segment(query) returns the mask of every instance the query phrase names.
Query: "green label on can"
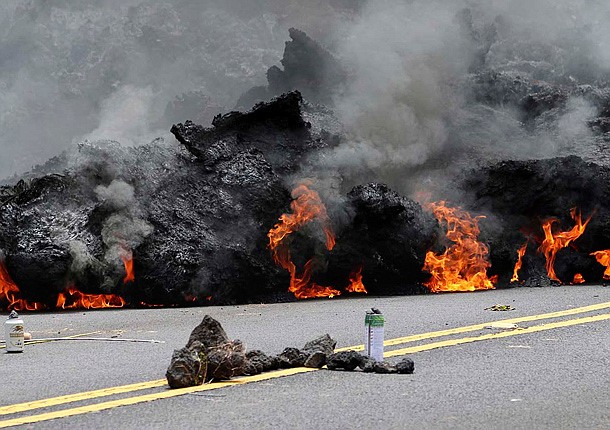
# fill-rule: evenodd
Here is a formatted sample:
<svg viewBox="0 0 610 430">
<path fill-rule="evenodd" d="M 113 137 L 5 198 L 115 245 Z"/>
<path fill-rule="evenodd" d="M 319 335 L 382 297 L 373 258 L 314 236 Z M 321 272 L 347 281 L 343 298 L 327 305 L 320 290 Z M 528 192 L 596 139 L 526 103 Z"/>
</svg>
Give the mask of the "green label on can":
<svg viewBox="0 0 610 430">
<path fill-rule="evenodd" d="M 380 314 L 366 314 L 365 319 L 365 326 L 378 327 L 383 327 L 384 325 L 384 316 Z"/>
</svg>

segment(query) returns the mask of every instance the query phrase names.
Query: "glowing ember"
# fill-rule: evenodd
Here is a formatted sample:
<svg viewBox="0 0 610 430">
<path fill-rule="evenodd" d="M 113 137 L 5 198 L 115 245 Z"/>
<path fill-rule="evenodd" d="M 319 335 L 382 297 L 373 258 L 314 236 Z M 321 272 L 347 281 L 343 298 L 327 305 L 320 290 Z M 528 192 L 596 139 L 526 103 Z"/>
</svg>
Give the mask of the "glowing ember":
<svg viewBox="0 0 610 430">
<path fill-rule="evenodd" d="M 425 205 L 427 210 L 431 210 L 440 223 L 446 225 L 447 229 L 446 238 L 454 244 L 447 248 L 443 254 L 438 255 L 431 251 L 427 252 L 423 269 L 431 274 L 431 279 L 425 284 L 432 292 L 449 291 L 468 291 L 493 289 L 496 277 L 488 278 L 487 270 L 491 265 L 488 260 L 489 248 L 477 240 L 480 231 L 478 223 L 483 216 L 473 217 L 465 211 L 458 207 L 454 208 L 446 206 L 444 201 L 430 203 Z"/>
<path fill-rule="evenodd" d="M 510 281 L 511 282 L 519 282 L 518 271 L 521 269 L 522 265 L 522 259 L 525 253 L 527 248 L 528 242 L 527 242 L 521 246 L 518 250 L 517 252 L 518 256 L 518 260 L 517 261 L 514 268 L 512 277 Z"/>
<path fill-rule="evenodd" d="M 320 286 L 310 281 L 313 267 L 313 258 L 306 263 L 301 276 L 297 276 L 297 269 L 291 258 L 290 250 L 284 241 L 290 234 L 297 231 L 306 224 L 314 220 L 320 222 L 326 238 L 326 246 L 328 250 L 332 250 L 335 244 L 334 234 L 330 226 L 330 221 L 327 214 L 326 209 L 317 192 L 309 188 L 307 184 L 300 184 L 292 191 L 291 214 L 282 214 L 279 222 L 268 232 L 269 244 L 275 262 L 289 272 L 291 277 L 289 290 L 299 299 L 318 297 L 332 297 L 341 293 L 330 287 Z"/>
<path fill-rule="evenodd" d="M 575 208 L 571 208 L 570 214 L 576 225 L 569 231 L 554 233 L 552 231 L 552 226 L 558 219 L 552 218 L 544 222 L 542 226 L 544 232 L 545 238 L 538 249 L 538 251 L 543 253 L 546 259 L 546 264 L 547 276 L 552 280 L 560 282 L 555 272 L 554 267 L 557 252 L 566 247 L 572 242 L 578 238 L 584 233 L 585 229 L 591 218 L 591 215 L 583 224 L 580 212 Z"/>
<path fill-rule="evenodd" d="M 10 276 L 3 261 L 0 261 L 0 300 L 8 302 L 5 309 L 10 310 L 22 311 L 24 310 L 33 311 L 45 309 L 45 307 L 42 303 L 34 302 L 30 302 L 24 299 L 19 298 L 20 294 L 20 290 L 19 289 Z"/>
<path fill-rule="evenodd" d="M 367 294 L 367 291 L 362 281 L 362 266 L 359 266 L 356 270 L 352 271 L 349 276 L 349 284 L 346 289 L 348 292 L 357 293 L 363 293 Z"/>
<path fill-rule="evenodd" d="M 579 273 L 578 273 L 576 274 L 575 274 L 573 279 L 572 284 L 576 285 L 577 284 L 581 284 L 585 282 L 585 280 L 583 276 Z"/>
<path fill-rule="evenodd" d="M 73 286 L 69 286 L 64 293 L 59 293 L 56 305 L 57 308 L 66 309 L 80 309 L 117 308 L 122 308 L 125 304 L 125 300 L 119 296 L 111 294 L 90 294 L 82 293 Z"/>
<path fill-rule="evenodd" d="M 598 251 L 589 254 L 595 257 L 597 262 L 606 268 L 603 275 L 603 279 L 610 280 L 610 249 L 606 250 Z"/>
</svg>

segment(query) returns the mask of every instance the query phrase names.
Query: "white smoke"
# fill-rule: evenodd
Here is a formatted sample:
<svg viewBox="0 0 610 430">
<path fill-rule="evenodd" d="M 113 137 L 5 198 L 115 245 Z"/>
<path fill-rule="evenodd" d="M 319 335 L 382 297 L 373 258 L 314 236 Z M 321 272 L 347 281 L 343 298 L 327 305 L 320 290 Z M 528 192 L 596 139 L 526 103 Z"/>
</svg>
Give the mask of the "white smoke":
<svg viewBox="0 0 610 430">
<path fill-rule="evenodd" d="M 125 145 L 133 146 L 139 143 L 148 142 L 157 137 L 169 134 L 167 130 L 160 129 L 154 130 L 154 120 L 163 114 L 158 110 L 161 105 L 156 98 L 151 86 L 140 88 L 130 85 L 126 85 L 115 92 L 102 102 L 99 117 L 99 127 L 84 136 L 78 137 L 76 141 L 87 140 L 91 141 L 100 140 L 113 140 Z"/>
</svg>

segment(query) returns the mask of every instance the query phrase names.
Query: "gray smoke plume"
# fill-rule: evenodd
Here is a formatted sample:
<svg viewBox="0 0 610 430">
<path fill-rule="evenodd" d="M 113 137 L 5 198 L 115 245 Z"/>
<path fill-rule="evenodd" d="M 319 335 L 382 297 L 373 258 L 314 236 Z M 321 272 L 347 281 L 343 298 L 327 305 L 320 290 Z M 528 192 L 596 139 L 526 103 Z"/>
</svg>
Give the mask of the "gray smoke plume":
<svg viewBox="0 0 610 430">
<path fill-rule="evenodd" d="M 310 2 L 266 0 L 180 0 L 172 1 L 118 0 L 84 0 L 76 2 L 61 0 L 5 0 L 0 5 L 0 145 L 3 156 L 0 160 L 0 178 L 22 172 L 60 152 L 73 142 L 102 139 L 118 141 L 125 145 L 145 144 L 157 136 L 167 136 L 172 123 L 190 119 L 208 126 L 214 115 L 230 110 L 243 92 L 264 82 L 266 69 L 280 60 L 288 28 L 296 25 L 319 39 L 328 38 L 337 21 L 349 19 L 355 7 L 340 0 Z"/>
<path fill-rule="evenodd" d="M 373 180 L 386 182 L 398 191 L 409 194 L 422 190 L 450 193 L 451 179 L 457 171 L 486 162 L 504 159 L 544 158 L 572 154 L 600 160 L 600 141 L 595 139 L 587 122 L 598 114 L 595 85 L 609 78 L 608 50 L 610 34 L 605 23 L 610 11 L 608 2 L 556 1 L 527 2 L 519 0 L 507 1 L 435 1 L 369 0 L 356 20 L 340 30 L 344 37 L 335 52 L 348 67 L 351 75 L 347 90 L 335 97 L 336 114 L 344 125 L 347 138 L 336 148 L 314 157 L 302 176 L 319 178 L 323 188 L 345 191 L 355 184 Z M 519 80 L 544 87 L 545 81 L 566 91 L 565 103 L 540 115 L 530 124 L 525 125 L 522 112 L 515 108 L 517 97 L 510 103 L 501 99 L 511 97 Z M 506 79 L 506 88 L 487 88 L 481 82 L 485 70 L 494 79 Z M 493 96 L 500 100 L 491 103 L 483 98 Z"/>
<path fill-rule="evenodd" d="M 153 231 L 153 227 L 144 219 L 144 215 L 139 207 L 135 198 L 133 187 L 122 180 L 114 180 L 107 186 L 98 186 L 95 190 L 96 195 L 106 209 L 112 212 L 103 222 L 101 235 L 105 248 L 104 260 L 114 273 L 122 273 L 124 259 L 131 259 L 133 250 L 139 246 Z M 111 284 L 113 280 L 109 279 L 107 283 Z"/>
</svg>

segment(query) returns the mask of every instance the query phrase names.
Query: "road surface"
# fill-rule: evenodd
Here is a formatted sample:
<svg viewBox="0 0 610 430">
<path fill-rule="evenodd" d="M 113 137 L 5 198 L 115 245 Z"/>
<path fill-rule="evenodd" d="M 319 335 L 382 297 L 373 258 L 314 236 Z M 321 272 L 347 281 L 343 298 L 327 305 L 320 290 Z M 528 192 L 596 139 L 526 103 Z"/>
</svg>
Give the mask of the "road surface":
<svg viewBox="0 0 610 430">
<path fill-rule="evenodd" d="M 159 340 L 165 343 L 65 341 L 27 345 L 23 354 L 7 354 L 0 348 L 0 428 L 16 425 L 37 429 L 76 428 L 153 429 L 215 428 L 232 429 L 284 428 L 509 429 L 610 429 L 610 288 L 603 286 L 565 286 L 545 288 L 521 288 L 473 293 L 315 300 L 294 303 L 176 309 L 81 311 L 22 315 L 27 329 L 37 338 L 77 336 L 131 338 Z M 408 354 L 417 366 L 414 375 L 383 375 L 298 369 L 240 378 L 236 382 L 210 384 L 191 390 L 169 390 L 163 380 L 173 349 L 183 347 L 192 329 L 207 313 L 221 322 L 230 338 L 239 338 L 250 348 L 278 354 L 286 346 L 300 347 L 307 341 L 327 332 L 338 341 L 337 348 L 362 345 L 364 312 L 374 305 L 386 315 L 386 358 L 393 362 Z M 492 322 L 509 319 L 520 328 L 509 330 L 487 328 Z M 484 310 L 495 304 L 511 305 L 515 310 L 505 312 Z"/>
</svg>

